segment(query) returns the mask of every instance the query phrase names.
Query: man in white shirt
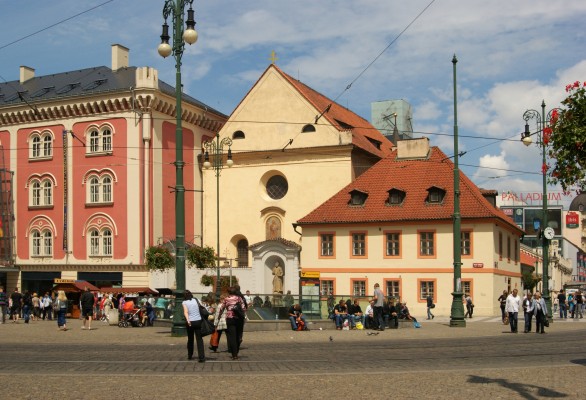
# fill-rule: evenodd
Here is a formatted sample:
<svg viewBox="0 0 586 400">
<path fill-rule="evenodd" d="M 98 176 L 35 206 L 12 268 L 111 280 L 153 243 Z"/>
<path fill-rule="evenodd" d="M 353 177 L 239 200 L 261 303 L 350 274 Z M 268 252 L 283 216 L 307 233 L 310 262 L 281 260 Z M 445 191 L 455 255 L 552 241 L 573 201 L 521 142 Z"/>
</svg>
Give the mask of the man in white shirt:
<svg viewBox="0 0 586 400">
<path fill-rule="evenodd" d="M 521 309 L 521 298 L 518 294 L 518 290 L 514 289 L 509 295 L 506 300 L 505 311 L 508 312 L 509 318 L 509 322 L 511 329 L 511 333 L 517 333 L 518 317 L 519 310 Z"/>
<path fill-rule="evenodd" d="M 369 304 L 366 308 L 364 316 L 365 316 L 364 321 L 364 327 L 365 329 L 372 328 L 374 325 L 374 317 L 373 319 L 374 310 L 373 306 L 374 304 L 374 300 L 369 300 Z"/>
</svg>

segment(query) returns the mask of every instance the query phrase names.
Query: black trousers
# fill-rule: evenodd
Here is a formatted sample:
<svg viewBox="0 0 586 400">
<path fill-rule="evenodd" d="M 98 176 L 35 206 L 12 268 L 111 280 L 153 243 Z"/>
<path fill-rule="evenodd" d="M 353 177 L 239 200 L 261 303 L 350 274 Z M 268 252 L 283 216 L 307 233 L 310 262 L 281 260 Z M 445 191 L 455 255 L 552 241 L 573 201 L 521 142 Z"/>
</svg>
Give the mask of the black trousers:
<svg viewBox="0 0 586 400">
<path fill-rule="evenodd" d="M 238 318 L 226 318 L 227 330 L 227 335 L 229 351 L 231 352 L 233 357 L 239 356 L 238 355 L 240 347 L 240 341 L 242 337 L 243 331 L 243 325 Z"/>
<path fill-rule="evenodd" d="M 373 315 L 375 327 L 375 329 L 379 329 L 384 330 L 383 309 L 383 307 L 375 307 L 377 306 L 373 307 Z"/>
<path fill-rule="evenodd" d="M 537 310 L 536 319 L 536 332 L 539 332 L 544 333 L 545 321 L 546 318 L 544 312 L 541 310 Z"/>
<path fill-rule="evenodd" d="M 188 357 L 192 358 L 194 350 L 194 336 L 197 343 L 198 359 L 201 360 L 205 360 L 205 352 L 204 348 L 203 339 L 201 335 L 201 328 L 202 320 L 196 321 L 190 321 L 190 325 L 187 325 L 187 343 Z"/>
</svg>

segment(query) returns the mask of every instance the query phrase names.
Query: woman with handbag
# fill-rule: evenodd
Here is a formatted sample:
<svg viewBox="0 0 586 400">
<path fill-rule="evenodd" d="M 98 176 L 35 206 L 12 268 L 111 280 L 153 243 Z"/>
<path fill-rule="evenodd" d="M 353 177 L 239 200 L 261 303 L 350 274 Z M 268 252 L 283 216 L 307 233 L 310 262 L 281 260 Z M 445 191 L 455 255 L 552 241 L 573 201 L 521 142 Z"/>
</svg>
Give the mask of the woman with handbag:
<svg viewBox="0 0 586 400">
<path fill-rule="evenodd" d="M 182 302 L 187 328 L 187 339 L 188 359 L 191 360 L 193 356 L 194 346 L 194 336 L 197 343 L 198 359 L 199 362 L 205 362 L 205 356 L 203 339 L 201 334 L 202 318 L 198 301 L 193 296 L 189 290 L 186 290 L 184 296 L 185 300 Z"/>
<path fill-rule="evenodd" d="M 547 309 L 546 304 L 539 291 L 536 291 L 534 295 L 534 314 L 536 317 L 536 333 L 545 334 L 544 327 L 549 325 L 547 318 Z"/>
<path fill-rule="evenodd" d="M 224 311 L 226 314 L 226 318 L 227 334 L 229 349 L 232 355 L 232 360 L 238 360 L 239 358 L 238 354 L 240 346 L 240 342 L 239 338 L 242 337 L 242 331 L 243 325 L 239 319 L 243 319 L 246 311 L 246 306 L 243 300 L 237 293 L 237 289 L 235 287 L 231 287 L 227 290 L 229 295 L 221 302 L 219 309 L 220 316 Z"/>
</svg>

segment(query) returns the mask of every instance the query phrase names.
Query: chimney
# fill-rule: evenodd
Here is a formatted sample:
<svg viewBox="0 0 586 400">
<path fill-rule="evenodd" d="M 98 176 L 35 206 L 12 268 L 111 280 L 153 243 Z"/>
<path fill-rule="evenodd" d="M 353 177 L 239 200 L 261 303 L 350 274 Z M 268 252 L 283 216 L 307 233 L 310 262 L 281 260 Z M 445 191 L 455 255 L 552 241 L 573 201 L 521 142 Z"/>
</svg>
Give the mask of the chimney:
<svg viewBox="0 0 586 400">
<path fill-rule="evenodd" d="M 21 84 L 35 77 L 35 69 L 25 66 L 20 66 L 20 82 Z"/>
<path fill-rule="evenodd" d="M 129 49 L 119 44 L 112 44 L 112 71 L 115 71 L 121 68 L 129 67 L 128 57 L 129 53 Z"/>
<path fill-rule="evenodd" d="M 408 139 L 402 140 L 396 143 L 397 149 L 397 159 L 425 159 L 428 157 L 430 150 L 429 139 L 425 137 L 424 138 Z"/>
</svg>

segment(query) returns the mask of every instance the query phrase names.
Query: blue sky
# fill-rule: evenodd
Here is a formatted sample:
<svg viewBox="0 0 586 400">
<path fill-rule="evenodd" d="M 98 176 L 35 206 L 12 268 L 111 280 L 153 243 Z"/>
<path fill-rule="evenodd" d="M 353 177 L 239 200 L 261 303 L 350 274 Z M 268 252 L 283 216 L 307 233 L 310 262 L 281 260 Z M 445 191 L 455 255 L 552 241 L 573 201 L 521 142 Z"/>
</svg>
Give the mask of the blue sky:
<svg viewBox="0 0 586 400">
<path fill-rule="evenodd" d="M 541 156 L 537 146 L 524 147 L 518 140 L 523 127 L 522 113 L 529 108 L 539 109 L 543 98 L 549 109 L 559 105 L 565 94 L 565 85 L 576 80 L 586 81 L 586 2 L 555 0 L 494 0 L 490 1 L 428 0 L 356 0 L 352 1 L 316 0 L 216 0 L 194 2 L 199 41 L 188 49 L 182 61 L 185 92 L 229 115 L 268 65 L 271 51 L 276 50 L 279 68 L 333 99 L 344 92 L 338 102 L 370 120 L 370 102 L 388 99 L 404 99 L 412 103 L 415 136 L 426 136 L 450 156 L 453 150 L 452 55 L 458 56 L 458 120 L 461 150 L 469 151 L 461 160 L 462 169 L 479 186 L 504 191 L 541 192 Z M 174 60 L 164 60 L 156 53 L 161 28 L 163 0 L 65 0 L 16 2 L 0 0 L 0 22 L 3 34 L 0 40 L 0 80 L 18 80 L 19 65 L 34 67 L 37 76 L 102 65 L 110 66 L 111 44 L 118 43 L 130 48 L 130 65 L 157 67 L 161 79 L 174 84 Z M 429 7 L 348 90 L 344 90 L 399 34 L 430 3 Z M 101 7 L 14 44 L 8 44 L 34 32 L 103 3 Z"/>
</svg>

